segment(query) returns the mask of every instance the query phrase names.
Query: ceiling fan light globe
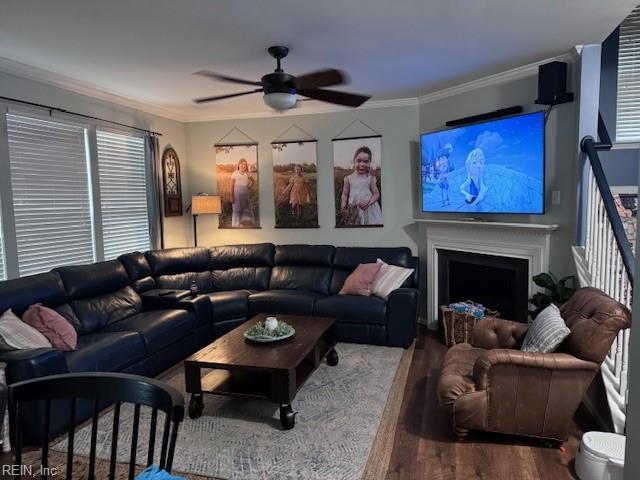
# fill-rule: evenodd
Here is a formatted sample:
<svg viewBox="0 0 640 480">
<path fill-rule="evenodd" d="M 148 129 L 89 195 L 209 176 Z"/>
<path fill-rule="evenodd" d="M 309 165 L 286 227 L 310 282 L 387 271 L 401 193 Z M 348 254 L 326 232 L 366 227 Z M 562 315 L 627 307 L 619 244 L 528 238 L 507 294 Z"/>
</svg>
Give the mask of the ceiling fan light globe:
<svg viewBox="0 0 640 480">
<path fill-rule="evenodd" d="M 295 106 L 297 99 L 296 95 L 291 93 L 279 92 L 271 92 L 273 93 L 268 93 L 263 96 L 263 99 L 266 105 L 275 110 L 281 111 L 289 109 Z"/>
</svg>

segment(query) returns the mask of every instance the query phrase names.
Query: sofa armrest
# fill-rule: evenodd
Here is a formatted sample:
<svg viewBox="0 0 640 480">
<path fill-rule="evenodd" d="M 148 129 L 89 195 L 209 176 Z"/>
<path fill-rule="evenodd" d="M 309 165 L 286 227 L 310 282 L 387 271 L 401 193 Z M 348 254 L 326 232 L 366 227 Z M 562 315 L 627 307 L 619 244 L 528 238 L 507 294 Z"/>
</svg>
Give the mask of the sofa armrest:
<svg viewBox="0 0 640 480">
<path fill-rule="evenodd" d="M 528 324 L 492 317 L 485 317 L 477 322 L 472 331 L 472 337 L 471 342 L 474 347 L 488 349 L 520 349 L 528 328 Z"/>
<path fill-rule="evenodd" d="M 190 297 L 179 299 L 160 296 L 145 296 L 141 296 L 144 310 L 155 310 L 178 309 L 186 310 L 194 313 L 198 319 L 198 324 L 210 322 L 212 317 L 212 308 L 211 303 L 208 297 L 201 295 L 195 297 Z"/>
<path fill-rule="evenodd" d="M 418 290 L 413 288 L 400 288 L 391 292 L 387 301 L 387 345 L 407 348 L 411 345 L 416 335 Z"/>
<path fill-rule="evenodd" d="M 585 371 L 592 375 L 600 369 L 597 363 L 579 359 L 570 354 L 558 353 L 525 352 L 512 349 L 494 349 L 489 350 L 478 357 L 474 365 L 473 374 L 477 390 L 486 390 L 490 384 L 497 380 L 498 373 L 494 376 L 492 370 L 499 366 L 503 368 L 500 373 L 507 375 L 523 367 L 530 369 L 542 370 Z"/>
<path fill-rule="evenodd" d="M 0 362 L 4 362 L 7 364 L 6 371 L 7 383 L 10 384 L 20 381 L 39 377 L 57 374 L 69 373 L 65 357 L 63 353 L 59 350 L 51 348 L 38 348 L 36 349 L 16 350 L 0 352 Z"/>
</svg>

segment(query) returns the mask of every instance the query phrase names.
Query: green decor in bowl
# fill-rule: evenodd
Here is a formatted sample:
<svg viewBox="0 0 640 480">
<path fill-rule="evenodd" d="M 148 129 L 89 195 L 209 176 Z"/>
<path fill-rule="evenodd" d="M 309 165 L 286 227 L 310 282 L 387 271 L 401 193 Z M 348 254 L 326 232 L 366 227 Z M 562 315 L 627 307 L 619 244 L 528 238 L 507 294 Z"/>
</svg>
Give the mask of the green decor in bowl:
<svg viewBox="0 0 640 480">
<path fill-rule="evenodd" d="M 260 321 L 255 324 L 244 332 L 244 337 L 250 340 L 258 342 L 271 342 L 289 338 L 295 334 L 295 329 L 284 321 L 276 320 L 277 323 L 275 328 L 269 329 L 266 325 L 267 321 Z M 270 322 L 273 326 L 273 321 Z"/>
</svg>

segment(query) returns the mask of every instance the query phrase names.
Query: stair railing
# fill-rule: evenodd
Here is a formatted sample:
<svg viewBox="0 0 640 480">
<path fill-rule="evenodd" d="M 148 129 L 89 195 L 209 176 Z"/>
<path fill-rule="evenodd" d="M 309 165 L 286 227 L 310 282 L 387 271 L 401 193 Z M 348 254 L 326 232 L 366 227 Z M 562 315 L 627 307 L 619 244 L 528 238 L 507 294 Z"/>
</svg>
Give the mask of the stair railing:
<svg viewBox="0 0 640 480">
<path fill-rule="evenodd" d="M 586 194 L 583 205 L 586 210 L 586 232 L 584 250 L 584 257 L 590 277 L 590 285 L 600 289 L 631 309 L 635 262 L 632 248 L 627 236 L 598 154 L 598 150 L 607 150 L 611 148 L 611 142 L 601 119 L 599 119 L 599 135 L 602 142 L 596 142 L 592 136 L 585 136 L 581 142 L 581 148 L 588 158 L 588 167 Z M 615 431 L 619 433 L 624 432 L 628 391 L 628 373 L 629 329 L 620 332 L 614 341 L 609 353 L 602 365 L 601 370 Z"/>
</svg>

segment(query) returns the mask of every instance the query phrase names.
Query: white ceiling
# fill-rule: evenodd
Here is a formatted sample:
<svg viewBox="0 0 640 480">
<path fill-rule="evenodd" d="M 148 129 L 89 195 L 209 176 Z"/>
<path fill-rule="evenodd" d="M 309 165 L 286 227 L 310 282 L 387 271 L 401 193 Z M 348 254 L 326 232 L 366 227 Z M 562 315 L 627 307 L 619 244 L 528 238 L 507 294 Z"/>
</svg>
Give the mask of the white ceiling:
<svg viewBox="0 0 640 480">
<path fill-rule="evenodd" d="M 192 76 L 193 71 L 208 69 L 255 81 L 275 67 L 265 50 L 269 45 L 284 44 L 292 49 L 284 64 L 285 70 L 295 75 L 325 67 L 335 67 L 349 72 L 352 83 L 343 89 L 373 95 L 373 101 L 415 97 L 468 80 L 565 53 L 576 44 L 600 43 L 633 8 L 637 0 L 382 0 L 178 0 L 0 0 L 0 57 L 40 73 L 47 79 L 67 80 L 159 108 L 174 118 L 188 119 L 253 113 L 267 111 L 259 94 L 195 106 L 191 100 L 195 97 L 244 91 L 244 87 Z M 303 102 L 302 110 L 320 102 Z"/>
</svg>

